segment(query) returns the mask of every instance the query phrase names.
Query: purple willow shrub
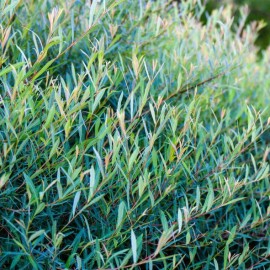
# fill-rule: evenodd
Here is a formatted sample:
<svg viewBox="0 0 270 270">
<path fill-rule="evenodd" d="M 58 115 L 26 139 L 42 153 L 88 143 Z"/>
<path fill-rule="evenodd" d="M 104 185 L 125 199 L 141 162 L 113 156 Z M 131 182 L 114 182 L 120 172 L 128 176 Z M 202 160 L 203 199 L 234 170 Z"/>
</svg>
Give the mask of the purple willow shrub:
<svg viewBox="0 0 270 270">
<path fill-rule="evenodd" d="M 266 269 L 269 264 L 269 119 L 269 50 L 265 51 L 261 60 L 257 60 L 254 42 L 259 25 L 254 24 L 243 28 L 243 19 L 234 25 L 230 8 L 215 10 L 204 25 L 199 20 L 205 9 L 198 1 L 184 1 L 180 4 L 164 1 L 67 1 L 14 0 L 1 2 L 0 115 L 0 263 L 1 269 L 158 269 Z"/>
</svg>

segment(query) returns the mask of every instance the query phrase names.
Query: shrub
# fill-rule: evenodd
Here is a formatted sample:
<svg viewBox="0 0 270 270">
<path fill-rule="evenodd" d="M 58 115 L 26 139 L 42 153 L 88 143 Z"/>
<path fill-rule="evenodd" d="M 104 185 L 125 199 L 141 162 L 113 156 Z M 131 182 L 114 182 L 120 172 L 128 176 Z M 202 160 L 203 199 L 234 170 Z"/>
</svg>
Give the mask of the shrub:
<svg viewBox="0 0 270 270">
<path fill-rule="evenodd" d="M 270 51 L 264 51 L 262 60 L 257 60 L 254 42 L 258 26 L 254 24 L 243 29 L 242 19 L 233 29 L 230 8 L 215 10 L 204 26 L 199 22 L 205 8 L 197 1 L 183 1 L 179 5 L 165 1 L 70 1 L 13 0 L 1 2 L 0 139 L 0 222 L 0 269 L 268 269 L 270 260 L 269 229 L 269 89 L 270 84 L 269 65 Z"/>
</svg>

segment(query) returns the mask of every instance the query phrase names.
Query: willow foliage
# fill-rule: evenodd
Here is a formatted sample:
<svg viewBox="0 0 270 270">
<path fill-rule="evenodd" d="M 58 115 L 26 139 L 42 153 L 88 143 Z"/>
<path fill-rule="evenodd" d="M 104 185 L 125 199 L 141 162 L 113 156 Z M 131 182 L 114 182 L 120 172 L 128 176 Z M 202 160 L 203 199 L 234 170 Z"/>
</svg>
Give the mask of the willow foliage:
<svg viewBox="0 0 270 270">
<path fill-rule="evenodd" d="M 243 27 L 246 14 L 243 9 L 241 20 L 233 24 L 230 7 L 214 11 L 205 24 L 199 22 L 205 8 L 200 1 L 183 1 L 179 4 L 166 1 L 125 0 L 115 1 L 12 0 L 1 1 L 0 12 L 0 154 L 0 269 L 269 269 L 270 259 L 269 231 L 270 197 L 269 175 L 270 51 L 266 50 L 258 61 L 254 42 L 259 25 Z"/>
</svg>

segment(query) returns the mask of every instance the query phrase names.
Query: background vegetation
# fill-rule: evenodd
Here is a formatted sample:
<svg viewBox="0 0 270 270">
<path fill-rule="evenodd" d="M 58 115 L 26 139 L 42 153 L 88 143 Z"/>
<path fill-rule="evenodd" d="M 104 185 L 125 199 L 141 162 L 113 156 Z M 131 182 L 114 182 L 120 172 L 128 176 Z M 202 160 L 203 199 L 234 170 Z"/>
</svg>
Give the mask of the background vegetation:
<svg viewBox="0 0 270 270">
<path fill-rule="evenodd" d="M 270 208 L 269 203 L 270 192 L 269 177 L 270 49 L 263 51 L 261 59 L 257 59 L 257 49 L 254 45 L 259 25 L 245 25 L 246 10 L 242 9 L 239 17 L 233 25 L 231 7 L 214 11 L 203 25 L 200 20 L 206 9 L 199 1 L 187 0 L 178 5 L 167 1 L 94 1 L 26 0 L 1 1 L 0 23 L 0 153 L 0 269 L 269 269 L 270 260 L 269 223 Z"/>
<path fill-rule="evenodd" d="M 208 12 L 210 12 L 214 9 L 220 7 L 221 5 L 228 4 L 234 4 L 236 5 L 235 16 L 238 17 L 239 13 L 237 11 L 239 7 L 240 6 L 247 5 L 249 9 L 249 14 L 247 19 L 247 23 L 251 23 L 253 21 L 259 21 L 263 20 L 266 24 L 265 27 L 262 28 L 259 33 L 258 39 L 256 40 L 256 44 L 262 49 L 266 49 L 270 43 L 270 0 L 228 0 L 224 1 L 220 0 L 209 0 L 211 1 L 207 1 L 207 8 Z"/>
</svg>

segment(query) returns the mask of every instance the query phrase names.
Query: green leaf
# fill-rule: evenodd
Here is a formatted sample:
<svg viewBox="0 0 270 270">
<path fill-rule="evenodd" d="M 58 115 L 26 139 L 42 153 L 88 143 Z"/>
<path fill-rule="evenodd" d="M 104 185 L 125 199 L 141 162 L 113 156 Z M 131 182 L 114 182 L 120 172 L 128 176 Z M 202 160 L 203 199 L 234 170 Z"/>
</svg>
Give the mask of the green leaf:
<svg viewBox="0 0 270 270">
<path fill-rule="evenodd" d="M 79 200 L 80 200 L 81 191 L 77 191 L 79 192 L 76 192 L 73 203 L 72 212 L 74 218 L 76 210 Z"/>
<path fill-rule="evenodd" d="M 163 231 L 167 231 L 168 229 L 168 222 L 164 213 L 161 209 L 160 212 L 160 218 L 162 223 Z"/>
<path fill-rule="evenodd" d="M 42 69 L 37 72 L 33 77 L 31 80 L 33 82 L 43 74 L 43 73 L 47 71 L 50 66 L 54 63 L 55 59 L 53 59 L 49 61 L 42 67 Z M 32 74 L 34 71 L 33 69 Z"/>
<path fill-rule="evenodd" d="M 244 199 L 246 199 L 246 197 L 241 197 L 243 198 L 237 198 L 230 201 L 224 204 L 221 205 L 224 206 L 228 205 L 233 204 Z"/>
<path fill-rule="evenodd" d="M 123 222 L 125 209 L 126 207 L 124 201 L 122 201 L 119 205 L 118 212 L 117 223 L 116 228 L 120 228 L 121 223 Z"/>
<path fill-rule="evenodd" d="M 48 128 L 52 122 L 56 112 L 55 107 L 56 106 L 52 106 L 52 107 L 49 112 L 48 117 L 47 115 L 46 121 L 44 125 L 44 128 Z"/>
<path fill-rule="evenodd" d="M 93 146 L 93 149 L 95 153 L 99 168 L 101 173 L 104 179 L 105 176 L 103 163 L 101 158 L 99 154 L 95 148 Z"/>
<path fill-rule="evenodd" d="M 131 230 L 131 244 L 132 248 L 133 260 L 134 265 L 137 261 L 137 241 L 136 236 L 133 230 Z"/>
<path fill-rule="evenodd" d="M 188 229 L 186 236 L 186 245 L 190 245 L 189 244 L 191 240 L 191 235 L 189 230 Z"/>
<path fill-rule="evenodd" d="M 27 188 L 29 188 L 28 191 L 29 194 L 30 204 L 38 199 L 38 192 L 34 185 L 34 184 L 30 177 L 25 173 L 23 173 Z M 33 201 L 32 199 L 33 197 Z"/>
<path fill-rule="evenodd" d="M 43 203 L 39 203 L 37 207 L 34 215 L 36 216 L 37 215 L 44 210 L 45 206 L 45 203 L 41 202 Z"/>
<path fill-rule="evenodd" d="M 40 230 L 34 233 L 30 236 L 29 241 L 30 243 L 34 241 L 32 240 L 34 240 L 41 235 L 43 235 L 45 231 L 46 230 Z"/>
<path fill-rule="evenodd" d="M 13 70 L 15 70 L 23 66 L 24 65 L 26 64 L 23 62 L 18 62 L 20 63 L 16 63 L 12 65 L 10 63 L 10 66 L 6 67 L 1 69 L 0 73 L 0 77 L 1 77 L 6 74 L 12 71 Z"/>
<path fill-rule="evenodd" d="M 178 224 L 178 233 L 180 233 L 182 229 L 183 220 L 182 215 L 181 209 L 179 207 L 178 212 L 178 220 L 177 218 Z"/>
</svg>

